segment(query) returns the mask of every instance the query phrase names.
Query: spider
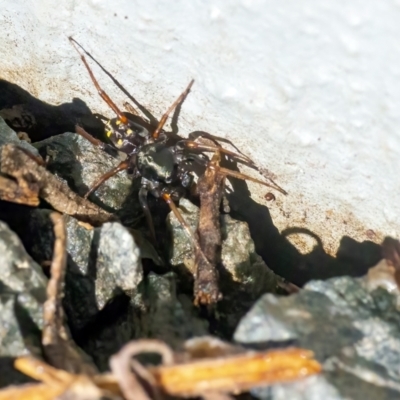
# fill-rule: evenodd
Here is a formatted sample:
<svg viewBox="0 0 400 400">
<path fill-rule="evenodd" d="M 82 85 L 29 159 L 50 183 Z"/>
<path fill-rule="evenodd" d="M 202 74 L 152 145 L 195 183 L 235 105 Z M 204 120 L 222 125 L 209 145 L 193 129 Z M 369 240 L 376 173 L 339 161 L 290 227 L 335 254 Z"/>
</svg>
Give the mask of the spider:
<svg viewBox="0 0 400 400">
<path fill-rule="evenodd" d="M 176 206 L 174 201 L 178 201 L 192 185 L 194 181 L 194 172 L 196 165 L 205 168 L 218 168 L 218 172 L 223 175 L 255 182 L 275 189 L 286 195 L 287 193 L 279 187 L 238 172 L 221 167 L 210 162 L 210 158 L 204 153 L 213 153 L 218 152 L 246 165 L 258 170 L 253 161 L 245 155 L 229 140 L 203 132 L 193 132 L 188 135 L 188 139 L 176 138 L 164 131 L 163 128 L 170 114 L 186 97 L 195 81 L 193 79 L 187 87 L 162 116 L 155 130 L 149 131 L 147 123 L 140 124 L 129 119 L 117 106 L 100 86 L 91 69 L 82 51 L 87 52 L 73 38 L 69 37 L 70 42 L 78 53 L 90 76 L 93 83 L 101 97 L 115 113 L 116 117 L 106 122 L 106 134 L 115 148 L 127 155 L 126 159 L 114 168 L 99 178 L 92 186 L 84 198 L 86 198 L 108 179 L 122 170 L 132 170 L 134 177 L 141 178 L 141 186 L 138 197 L 146 219 L 153 241 L 156 242 L 156 235 L 147 199 L 149 193 L 157 198 L 163 198 L 191 238 L 194 246 L 199 249 L 197 240 Z M 108 145 L 93 137 L 77 124 L 76 132 L 94 144 L 105 149 Z M 229 144 L 235 148 L 236 152 L 225 149 L 220 145 L 221 141 Z M 200 137 L 207 139 L 212 145 L 197 142 Z"/>
</svg>

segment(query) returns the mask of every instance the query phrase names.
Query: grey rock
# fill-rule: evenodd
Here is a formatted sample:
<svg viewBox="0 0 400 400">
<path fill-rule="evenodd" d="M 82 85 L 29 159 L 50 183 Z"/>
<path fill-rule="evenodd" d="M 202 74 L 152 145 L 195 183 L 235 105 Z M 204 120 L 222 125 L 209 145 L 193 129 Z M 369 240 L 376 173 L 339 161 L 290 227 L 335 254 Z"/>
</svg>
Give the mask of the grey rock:
<svg viewBox="0 0 400 400">
<path fill-rule="evenodd" d="M 256 252 L 254 243 L 251 237 L 249 228 L 246 222 L 235 220 L 228 215 L 223 214 L 221 227 L 222 225 L 223 242 L 221 252 L 222 264 L 232 277 L 233 282 L 241 284 L 241 289 L 251 294 L 255 298 L 266 292 L 275 292 L 279 278 L 271 271 L 262 259 Z"/>
<path fill-rule="evenodd" d="M 68 291 L 66 297 L 71 313 L 75 314 L 74 323 L 78 328 L 83 325 L 117 295 L 123 292 L 130 294 L 135 292 L 143 276 L 140 251 L 131 233 L 119 223 L 106 223 L 101 227 L 90 230 L 81 225 L 74 218 L 67 218 L 67 225 L 68 241 L 67 250 L 69 255 L 67 279 Z"/>
<path fill-rule="evenodd" d="M 65 216 L 67 235 L 67 269 L 65 279 L 65 287 L 64 306 L 68 316 L 70 326 L 73 331 L 82 327 L 91 316 L 95 315 L 98 311 L 97 302 L 95 298 L 95 273 L 91 274 L 87 273 L 87 266 L 90 262 L 90 252 L 92 244 L 93 234 L 93 230 L 89 230 L 80 225 L 77 220 L 72 217 Z M 21 219 L 22 225 L 13 221 L 13 225 L 26 247 L 30 255 L 41 264 L 48 265 L 51 260 L 53 255 L 54 239 L 53 226 L 50 218 L 51 210 L 43 209 L 33 209 L 25 215 L 21 215 Z"/>
<path fill-rule="evenodd" d="M 169 260 L 172 266 L 185 269 L 189 268 L 191 274 L 193 274 L 193 267 L 190 267 L 190 261 L 193 257 L 192 246 L 187 234 L 174 214 L 170 212 L 167 218 L 167 225 L 171 235 L 171 241 L 172 243 L 170 249 Z M 197 228 L 199 217 L 199 209 L 187 199 L 184 198 L 180 200 L 179 210 L 186 222 L 190 227 L 193 233 Z"/>
<path fill-rule="evenodd" d="M 306 285 L 305 289 L 288 297 L 280 297 L 270 294 L 264 295 L 241 321 L 234 335 L 235 341 L 248 344 L 257 343 L 280 342 L 287 345 L 291 344 L 312 350 L 323 366 L 323 375 L 284 385 L 275 385 L 269 388 L 259 389 L 253 393 L 261 398 L 274 400 L 286 398 L 295 399 L 315 399 L 320 398 L 349 399 L 399 398 L 400 391 L 400 314 L 397 308 L 397 298 L 385 290 L 380 288 L 369 292 L 361 280 L 348 277 L 342 277 L 323 281 L 313 281 Z"/>
<path fill-rule="evenodd" d="M 265 400 L 321 400 L 354 400 L 358 399 L 369 400 L 390 400 L 398 398 L 398 393 L 394 390 L 374 385 L 359 379 L 355 376 L 342 371 L 336 371 L 332 373 L 327 372 L 319 376 L 313 376 L 290 383 L 284 384 L 277 384 L 270 387 L 258 388 L 251 390 L 254 397 Z"/>
<path fill-rule="evenodd" d="M 40 348 L 41 336 L 38 327 L 32 320 L 30 316 L 22 306 L 18 294 L 12 292 L 8 293 L 3 288 L 0 297 L 0 357 L 6 356 L 11 357 L 19 356 L 29 354 L 40 355 Z"/>
<path fill-rule="evenodd" d="M 136 244 L 130 232 L 119 223 L 106 223 L 100 229 L 97 263 L 96 296 L 100 309 L 111 297 L 116 287 L 127 293 L 135 290 L 142 279 L 143 274 L 140 256 L 140 250 Z"/>
<path fill-rule="evenodd" d="M 0 222 L 0 356 L 17 356 L 29 353 L 40 355 L 41 330 L 43 326 L 42 306 L 46 298 L 47 279 L 40 268 L 26 252 L 17 235 L 9 229 L 5 223 Z"/>
<path fill-rule="evenodd" d="M 318 376 L 313 376 L 288 384 L 277 384 L 270 387 L 258 388 L 252 390 L 251 392 L 256 398 L 272 400 L 284 400 L 291 399 L 300 400 L 321 400 L 322 398 L 325 400 L 339 400 L 344 398 L 340 394 L 324 377 Z M 320 397 L 322 393 L 324 397 Z"/>
<path fill-rule="evenodd" d="M 117 155 L 121 158 L 114 158 L 79 135 L 72 133 L 64 133 L 36 143 L 34 145 L 39 151 L 43 158 L 47 159 L 47 169 L 54 174 L 66 181 L 71 189 L 83 197 L 90 187 L 103 175 L 118 165 L 118 164 L 126 155 Z M 130 190 L 132 182 L 124 170 L 108 180 L 95 191 L 89 199 L 101 206 L 106 206 L 110 209 L 116 210 L 120 209 L 130 194 Z"/>
<path fill-rule="evenodd" d="M 242 292 L 246 292 L 256 299 L 260 294 L 268 292 L 275 292 L 279 278 L 268 267 L 256 253 L 254 243 L 251 238 L 248 226 L 245 222 L 234 220 L 228 215 L 222 213 L 221 218 L 222 239 L 221 258 L 222 269 L 221 274 L 229 279 L 224 279 L 225 291 L 230 292 L 235 291 L 239 285 Z M 195 267 L 193 264 L 193 257 L 192 246 L 187 234 L 172 212 L 167 217 L 167 223 L 171 233 L 172 242 L 170 254 L 170 263 L 179 271 L 195 275 Z M 182 199 L 179 206 L 180 212 L 194 233 L 196 231 L 199 217 L 199 209 L 187 199 Z M 231 286 L 227 283 L 231 281 Z"/>
<path fill-rule="evenodd" d="M 19 139 L 16 132 L 11 129 L 6 123 L 3 118 L 0 117 L 0 147 L 6 144 L 13 143 L 29 151 L 33 154 L 35 155 L 39 155 L 38 150 L 36 149 L 30 144 L 26 141 L 22 140 Z M 1 153 L 0 156 L 1 158 Z"/>
<path fill-rule="evenodd" d="M 191 299 L 184 295 L 177 295 L 176 280 L 176 275 L 171 272 L 162 276 L 152 273 L 147 276 L 144 282 L 142 292 L 144 307 L 136 323 L 138 331 L 136 332 L 137 337 L 146 338 L 157 338 L 162 340 L 174 348 L 179 348 L 185 340 L 198 336 L 202 336 L 208 334 L 208 324 L 197 315 L 198 311 L 193 305 Z"/>
<path fill-rule="evenodd" d="M 103 371 L 107 370 L 109 357 L 128 341 L 135 337 L 135 306 L 129 306 L 129 295 L 133 298 L 140 297 L 139 288 L 143 275 L 140 250 L 130 230 L 117 223 L 108 223 L 98 228 L 93 228 L 87 224 L 83 224 L 71 217 L 65 215 L 67 235 L 67 270 L 65 280 L 65 294 L 63 302 L 71 331 L 78 343 L 93 359 L 98 367 Z M 29 242 L 29 250 L 36 259 L 44 261 L 51 259 L 54 239 L 51 222 L 49 218 L 50 210 L 35 209 L 30 212 L 26 222 L 24 242 Z"/>
<path fill-rule="evenodd" d="M 79 330 L 109 302 L 116 296 L 122 293 L 134 295 L 143 276 L 142 257 L 152 257 L 155 251 L 150 244 L 146 242 L 144 238 L 139 237 L 145 251 L 137 246 L 137 232 L 134 236 L 131 230 L 118 223 L 106 223 L 100 227 L 94 228 L 87 224 L 81 223 L 73 217 L 65 215 L 67 238 L 67 266 L 64 304 L 69 318 L 69 322 L 72 330 Z M 51 210 L 36 209 L 29 211 L 23 230 L 20 234 L 31 255 L 40 262 L 47 262 L 52 259 L 52 251 L 54 243 L 53 227 L 49 217 Z M 155 258 L 155 263 L 159 262 L 159 258 Z"/>
</svg>

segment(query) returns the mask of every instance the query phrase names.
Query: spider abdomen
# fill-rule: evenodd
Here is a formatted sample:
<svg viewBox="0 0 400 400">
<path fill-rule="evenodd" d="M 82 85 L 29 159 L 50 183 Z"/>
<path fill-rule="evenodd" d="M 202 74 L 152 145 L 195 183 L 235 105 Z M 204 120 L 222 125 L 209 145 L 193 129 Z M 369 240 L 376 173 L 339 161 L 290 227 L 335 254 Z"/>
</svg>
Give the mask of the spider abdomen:
<svg viewBox="0 0 400 400">
<path fill-rule="evenodd" d="M 131 154 L 136 153 L 137 149 L 142 146 L 149 134 L 148 130 L 132 121 L 128 120 L 126 124 L 122 123 L 118 118 L 115 118 L 110 120 L 105 124 L 106 128 L 106 135 L 118 150 L 127 154 Z"/>
</svg>

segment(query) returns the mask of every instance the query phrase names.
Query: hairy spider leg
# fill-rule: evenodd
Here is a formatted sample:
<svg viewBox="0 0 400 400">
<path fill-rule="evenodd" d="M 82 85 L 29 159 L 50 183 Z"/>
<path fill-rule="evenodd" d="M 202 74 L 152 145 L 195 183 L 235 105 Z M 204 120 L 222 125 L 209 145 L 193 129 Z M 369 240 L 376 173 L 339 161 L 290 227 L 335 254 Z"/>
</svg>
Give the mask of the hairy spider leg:
<svg viewBox="0 0 400 400">
<path fill-rule="evenodd" d="M 182 93 L 168 109 L 163 115 L 161 118 L 159 123 L 156 129 L 152 134 L 152 138 L 156 140 L 158 138 L 161 131 L 166 122 L 168 117 L 173 110 L 183 101 L 188 94 L 194 82 L 194 80 L 192 79 L 186 89 Z"/>
<path fill-rule="evenodd" d="M 72 37 L 68 37 L 71 43 L 78 53 L 88 72 L 93 83 L 98 91 L 99 94 L 102 98 L 115 113 L 119 119 L 123 124 L 128 124 L 128 119 L 120 110 L 117 106 L 111 99 L 105 91 L 101 88 L 92 71 L 84 55 L 80 51 L 78 47 L 79 45 Z"/>
<path fill-rule="evenodd" d="M 184 146 L 190 149 L 195 149 L 200 151 L 219 152 L 230 156 L 237 160 L 242 162 L 248 165 L 251 160 L 247 157 L 242 155 L 238 153 L 236 153 L 226 149 L 219 145 L 213 146 L 204 145 L 194 141 L 189 140 L 185 140 L 182 142 Z"/>
<path fill-rule="evenodd" d="M 243 163 L 260 173 L 265 178 L 270 181 L 273 186 L 270 186 L 275 188 L 287 196 L 287 192 L 283 189 L 279 187 L 273 179 L 265 175 L 255 163 L 246 155 L 241 151 L 238 148 L 235 144 L 228 139 L 213 135 L 206 132 L 200 131 L 189 133 L 188 137 L 194 141 L 201 137 L 208 139 L 214 142 L 217 146 L 221 146 L 218 141 L 226 143 L 232 146 L 241 156 L 248 161 Z"/>
<path fill-rule="evenodd" d="M 250 181 L 272 188 L 280 192 L 285 195 L 287 195 L 287 192 L 272 181 L 271 184 L 261 180 L 257 179 L 245 174 L 225 168 L 218 166 L 219 162 L 217 163 L 212 160 L 208 161 L 196 155 L 196 156 L 192 155 L 193 160 L 204 166 L 208 168 L 214 169 L 224 175 L 233 177 L 237 179 Z M 220 153 L 225 149 L 221 148 L 218 148 L 218 153 L 219 153 L 218 157 L 220 157 Z M 215 158 L 215 153 L 214 156 Z"/>
<path fill-rule="evenodd" d="M 227 176 L 230 176 L 238 179 L 250 181 L 272 188 L 282 193 L 282 194 L 287 195 L 286 191 L 275 184 L 271 184 L 261 180 L 257 179 L 245 174 L 235 171 L 218 166 L 213 165 L 209 163 L 209 167 L 214 169 L 218 169 L 219 172 Z"/>
<path fill-rule="evenodd" d="M 196 252 L 202 256 L 205 260 L 205 261 L 209 263 L 202 250 L 199 242 L 197 238 L 190 227 L 185 220 L 179 210 L 176 206 L 171 197 L 168 193 L 162 193 L 161 196 L 163 200 L 167 203 L 170 208 L 170 209 L 178 220 L 181 225 L 185 230 L 191 240 L 194 247 L 195 251 Z"/>
<path fill-rule="evenodd" d="M 221 147 L 222 147 L 219 142 L 227 143 L 228 144 L 232 146 L 242 157 L 246 159 L 249 164 L 253 164 L 255 165 L 253 161 L 238 148 L 233 142 L 228 139 L 222 137 L 216 136 L 206 132 L 200 131 L 195 131 L 197 132 L 193 132 L 189 133 L 188 137 L 193 141 L 195 141 L 200 137 L 207 139 L 213 142 L 216 146 Z"/>
<path fill-rule="evenodd" d="M 78 125 L 75 125 L 75 132 L 87 140 L 92 144 L 97 147 L 98 147 L 102 150 L 106 151 L 108 149 L 115 152 L 115 148 L 101 141 L 94 137 L 85 130 L 85 129 Z"/>
<path fill-rule="evenodd" d="M 84 198 L 87 199 L 90 194 L 91 194 L 100 186 L 106 181 L 119 172 L 123 170 L 124 170 L 128 169 L 130 164 L 128 160 L 124 160 L 119 164 L 115 167 L 103 175 L 93 184 L 89 190 L 85 195 Z"/>
<path fill-rule="evenodd" d="M 143 185 L 139 191 L 139 201 L 143 211 L 153 240 L 155 245 L 156 245 L 156 237 L 152 216 L 147 201 L 148 189 L 144 186 Z"/>
</svg>

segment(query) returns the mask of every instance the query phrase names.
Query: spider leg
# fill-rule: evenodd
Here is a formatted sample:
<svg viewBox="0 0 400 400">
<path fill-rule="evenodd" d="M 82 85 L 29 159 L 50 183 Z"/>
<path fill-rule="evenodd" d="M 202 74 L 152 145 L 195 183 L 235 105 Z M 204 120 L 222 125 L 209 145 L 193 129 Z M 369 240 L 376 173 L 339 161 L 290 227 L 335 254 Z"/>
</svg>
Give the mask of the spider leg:
<svg viewBox="0 0 400 400">
<path fill-rule="evenodd" d="M 75 132 L 87 140 L 95 146 L 100 148 L 101 150 L 105 151 L 109 154 L 115 156 L 116 151 L 117 153 L 117 149 L 112 146 L 101 141 L 94 137 L 85 130 L 85 129 L 78 125 L 75 125 Z"/>
<path fill-rule="evenodd" d="M 94 137 L 85 130 L 85 129 L 78 125 L 75 125 L 75 132 L 87 140 L 94 145 L 94 146 L 99 147 L 103 150 L 105 149 L 106 144 Z"/>
<path fill-rule="evenodd" d="M 251 181 L 260 184 L 274 189 L 280 192 L 285 195 L 289 194 L 283 189 L 277 185 L 275 184 L 271 184 L 261 180 L 257 179 L 245 174 L 225 168 L 209 164 L 208 167 L 212 169 L 218 169 L 219 172 L 227 176 L 230 176 L 238 179 Z"/>
<path fill-rule="evenodd" d="M 97 188 L 113 176 L 117 174 L 119 172 L 123 170 L 125 170 L 129 168 L 130 164 L 128 160 L 124 160 L 119 164 L 115 167 L 103 175 L 93 184 L 89 190 L 85 195 L 84 198 L 87 199 L 89 195 L 93 193 Z"/>
<path fill-rule="evenodd" d="M 85 130 L 85 129 L 78 125 L 75 125 L 75 132 L 87 140 L 93 145 L 100 148 L 101 150 L 106 152 L 106 153 L 114 158 L 116 158 L 118 153 L 118 149 L 111 145 L 103 142 L 94 137 Z"/>
<path fill-rule="evenodd" d="M 139 201 L 145 215 L 148 227 L 149 227 L 154 244 L 156 244 L 156 236 L 153 221 L 150 210 L 149 209 L 147 199 L 148 190 L 146 186 L 142 186 L 139 191 Z"/>
<path fill-rule="evenodd" d="M 166 202 L 183 228 L 184 228 L 191 240 L 196 252 L 198 252 L 208 261 L 202 252 L 200 244 L 197 238 L 190 227 L 185 220 L 179 210 L 176 206 L 171 197 L 168 193 L 162 193 L 161 195 L 162 199 Z"/>
<path fill-rule="evenodd" d="M 123 114 L 117 106 L 111 99 L 105 91 L 101 88 L 92 71 L 84 55 L 80 51 L 78 47 L 80 47 L 79 43 L 75 41 L 72 37 L 68 37 L 71 43 L 78 53 L 87 70 L 94 85 L 98 91 L 99 94 L 102 98 L 115 113 L 122 123 L 125 124 L 128 122 L 128 118 Z"/>
<path fill-rule="evenodd" d="M 199 245 L 196 238 L 193 233 L 190 227 L 184 219 L 182 215 L 176 206 L 171 197 L 168 193 L 162 193 L 161 195 L 162 199 L 166 202 L 178 220 L 192 240 L 195 245 L 196 246 L 200 246 Z"/>
<path fill-rule="evenodd" d="M 218 170 L 222 174 L 226 176 L 230 176 L 238 179 L 251 181 L 277 190 L 286 196 L 288 194 L 285 190 L 280 187 L 274 182 L 268 183 L 262 180 L 257 179 L 245 174 L 225 168 L 219 166 L 221 149 L 220 147 L 213 156 L 213 159 L 210 161 L 200 157 L 199 155 L 192 154 L 191 159 L 200 165 L 207 168 Z M 219 161 L 217 162 L 213 160 Z"/>
<path fill-rule="evenodd" d="M 243 158 L 247 159 L 248 163 L 254 164 L 252 160 L 239 149 L 233 142 L 228 139 L 222 137 L 216 136 L 206 132 L 201 131 L 197 131 L 195 132 L 190 132 L 188 136 L 192 141 L 196 141 L 199 137 L 202 137 L 212 141 L 216 146 L 221 147 L 220 142 L 226 143 L 232 146 Z"/>
<path fill-rule="evenodd" d="M 184 99 L 188 94 L 195 80 L 191 80 L 189 84 L 185 90 L 175 101 L 162 116 L 158 125 L 156 129 L 153 133 L 152 136 L 153 139 L 157 139 L 167 119 L 170 114 Z"/>
<path fill-rule="evenodd" d="M 183 139 L 182 144 L 189 149 L 195 149 L 201 152 L 201 151 L 216 152 L 222 153 L 230 156 L 239 161 L 246 164 L 247 166 L 251 162 L 250 166 L 253 166 L 253 162 L 246 156 L 244 156 L 238 153 L 233 152 L 224 148 L 219 145 L 213 146 L 211 146 L 200 144 L 194 141 L 188 140 L 184 140 Z"/>
<path fill-rule="evenodd" d="M 203 137 L 210 140 L 215 143 L 221 153 L 224 153 L 230 155 L 246 165 L 260 173 L 265 178 L 271 182 L 270 184 L 265 182 L 240 173 L 219 167 L 220 171 L 224 170 L 227 176 L 235 177 L 239 179 L 252 181 L 275 189 L 284 194 L 287 195 L 287 192 L 274 182 L 270 177 L 266 176 L 260 168 L 247 156 L 236 147 L 230 140 L 210 134 L 206 132 L 197 131 L 189 134 L 188 136 L 193 142 L 200 137 Z M 237 154 L 230 152 L 230 153 L 219 144 L 218 141 L 227 143 L 233 147 L 239 154 Z M 191 148 L 196 148 L 195 146 L 190 144 Z M 240 154 L 241 157 L 241 158 L 236 157 Z"/>
</svg>

